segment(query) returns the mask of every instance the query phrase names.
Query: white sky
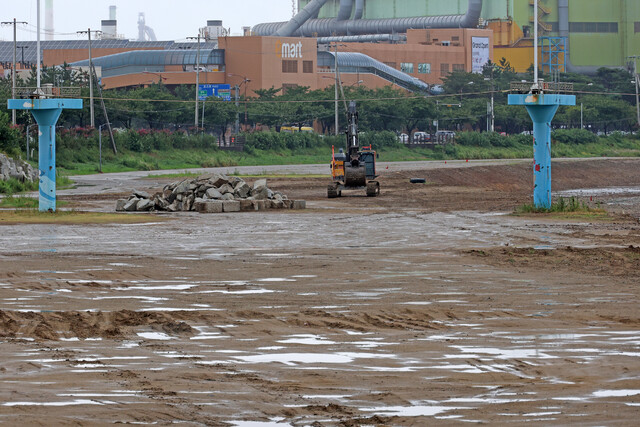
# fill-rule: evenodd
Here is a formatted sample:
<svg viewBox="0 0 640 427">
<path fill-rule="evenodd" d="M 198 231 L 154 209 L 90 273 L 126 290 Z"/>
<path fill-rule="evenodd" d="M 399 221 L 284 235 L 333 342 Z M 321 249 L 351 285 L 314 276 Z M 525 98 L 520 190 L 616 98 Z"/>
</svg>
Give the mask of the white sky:
<svg viewBox="0 0 640 427">
<path fill-rule="evenodd" d="M 109 20 L 109 6 L 115 5 L 117 9 L 118 33 L 123 35 L 128 39 L 138 39 L 138 12 L 144 12 L 146 24 L 153 29 L 158 40 L 183 40 L 187 37 L 197 35 L 197 29 L 206 26 L 206 20 L 222 20 L 224 28 L 231 29 L 232 34 L 240 34 L 243 26 L 252 26 L 259 23 L 290 20 L 292 13 L 292 0 L 53 0 L 54 8 L 54 28 L 56 40 L 77 40 L 76 31 L 101 28 L 101 20 Z M 37 0 L 0 0 L 0 21 L 12 21 L 14 17 L 19 21 L 27 21 L 29 25 L 19 25 L 17 40 L 36 40 Z M 12 26 L 1 26 L 0 31 L 0 40 L 13 41 Z M 41 0 L 41 28 L 45 27 L 45 0 Z M 46 40 L 43 34 L 41 39 Z"/>
</svg>

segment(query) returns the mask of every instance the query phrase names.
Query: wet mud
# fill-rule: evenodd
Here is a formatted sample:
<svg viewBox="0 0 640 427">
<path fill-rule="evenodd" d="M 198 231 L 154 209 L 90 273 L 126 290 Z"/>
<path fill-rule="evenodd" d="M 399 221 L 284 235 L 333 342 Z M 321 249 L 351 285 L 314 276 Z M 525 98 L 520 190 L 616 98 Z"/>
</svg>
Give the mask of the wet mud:
<svg viewBox="0 0 640 427">
<path fill-rule="evenodd" d="M 556 184 L 561 191 L 588 189 L 596 192 L 581 196 L 589 203 L 599 202 L 614 214 L 606 220 L 580 220 L 514 216 L 507 214 L 529 197 L 529 165 L 480 166 L 476 168 L 398 171 L 387 174 L 381 198 L 371 199 L 358 194 L 326 201 L 323 179 L 277 179 L 270 186 L 308 200 L 309 209 L 298 212 L 243 213 L 238 215 L 175 214 L 167 221 L 125 225 L 13 225 L 0 227 L 0 423 L 39 425 L 136 423 L 228 426 L 445 425 L 472 422 L 491 424 L 535 424 L 635 425 L 640 403 L 640 223 L 634 191 L 605 191 L 601 189 L 640 187 L 639 160 L 572 162 L 557 167 Z M 75 204 L 100 209 L 112 205 L 113 195 L 68 195 Z M 426 175 L 428 185 L 412 186 L 406 177 Z"/>
</svg>

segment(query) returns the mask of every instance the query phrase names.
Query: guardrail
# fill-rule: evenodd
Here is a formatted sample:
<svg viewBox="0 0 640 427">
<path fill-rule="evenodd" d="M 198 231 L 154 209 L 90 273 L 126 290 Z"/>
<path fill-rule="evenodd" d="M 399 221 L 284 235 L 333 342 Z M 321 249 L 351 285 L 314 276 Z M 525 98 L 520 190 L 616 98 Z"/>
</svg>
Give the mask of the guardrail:
<svg viewBox="0 0 640 427">
<path fill-rule="evenodd" d="M 573 83 L 555 82 L 538 82 L 538 90 L 545 92 L 574 92 L 574 87 Z M 511 92 L 526 93 L 531 92 L 533 85 L 534 87 L 534 82 L 512 82 L 510 85 Z"/>
<path fill-rule="evenodd" d="M 39 89 L 35 87 L 16 87 L 16 98 L 49 98 L 53 97 L 60 98 L 75 98 L 81 95 L 81 87 L 58 87 L 44 86 Z"/>
</svg>

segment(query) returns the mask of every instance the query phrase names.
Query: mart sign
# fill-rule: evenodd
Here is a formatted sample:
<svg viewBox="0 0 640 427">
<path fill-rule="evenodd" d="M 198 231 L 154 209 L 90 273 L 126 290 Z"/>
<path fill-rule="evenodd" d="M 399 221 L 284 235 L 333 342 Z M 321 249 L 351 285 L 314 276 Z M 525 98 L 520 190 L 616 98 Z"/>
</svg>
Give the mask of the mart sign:
<svg viewBox="0 0 640 427">
<path fill-rule="evenodd" d="M 294 43 L 284 43 L 279 40 L 276 44 L 276 53 L 280 58 L 285 59 L 303 59 L 302 49 L 303 51 L 303 46 L 302 42 Z"/>
</svg>

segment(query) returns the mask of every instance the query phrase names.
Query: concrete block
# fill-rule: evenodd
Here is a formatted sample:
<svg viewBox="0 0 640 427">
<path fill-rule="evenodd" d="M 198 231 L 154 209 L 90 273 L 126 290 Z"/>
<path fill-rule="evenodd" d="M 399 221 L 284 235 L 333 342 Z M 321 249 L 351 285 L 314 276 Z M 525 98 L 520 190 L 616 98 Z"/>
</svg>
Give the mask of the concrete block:
<svg viewBox="0 0 640 427">
<path fill-rule="evenodd" d="M 231 200 L 226 200 L 222 202 L 223 204 L 223 212 L 239 212 L 240 210 L 240 203 L 239 201 Z"/>
<path fill-rule="evenodd" d="M 306 201 L 304 200 L 294 200 L 292 205 L 292 209 L 299 210 L 306 209 Z"/>
<path fill-rule="evenodd" d="M 292 209 L 293 207 L 293 201 L 291 200 L 286 199 L 282 200 L 285 209 Z"/>
<path fill-rule="evenodd" d="M 221 201 L 205 201 L 205 202 L 197 206 L 200 206 L 200 210 L 198 210 L 198 212 L 203 213 L 222 213 L 223 211 L 223 202 Z"/>
<path fill-rule="evenodd" d="M 270 205 L 270 208 L 273 209 L 282 209 L 284 208 L 284 204 L 282 200 L 271 200 L 269 201 Z"/>
<path fill-rule="evenodd" d="M 240 210 L 243 211 L 251 211 L 258 210 L 256 206 L 254 205 L 254 201 L 250 200 L 239 200 L 240 206 Z"/>
<path fill-rule="evenodd" d="M 264 210 L 267 208 L 264 200 L 253 200 L 252 203 L 256 211 L 257 210 Z"/>
</svg>

